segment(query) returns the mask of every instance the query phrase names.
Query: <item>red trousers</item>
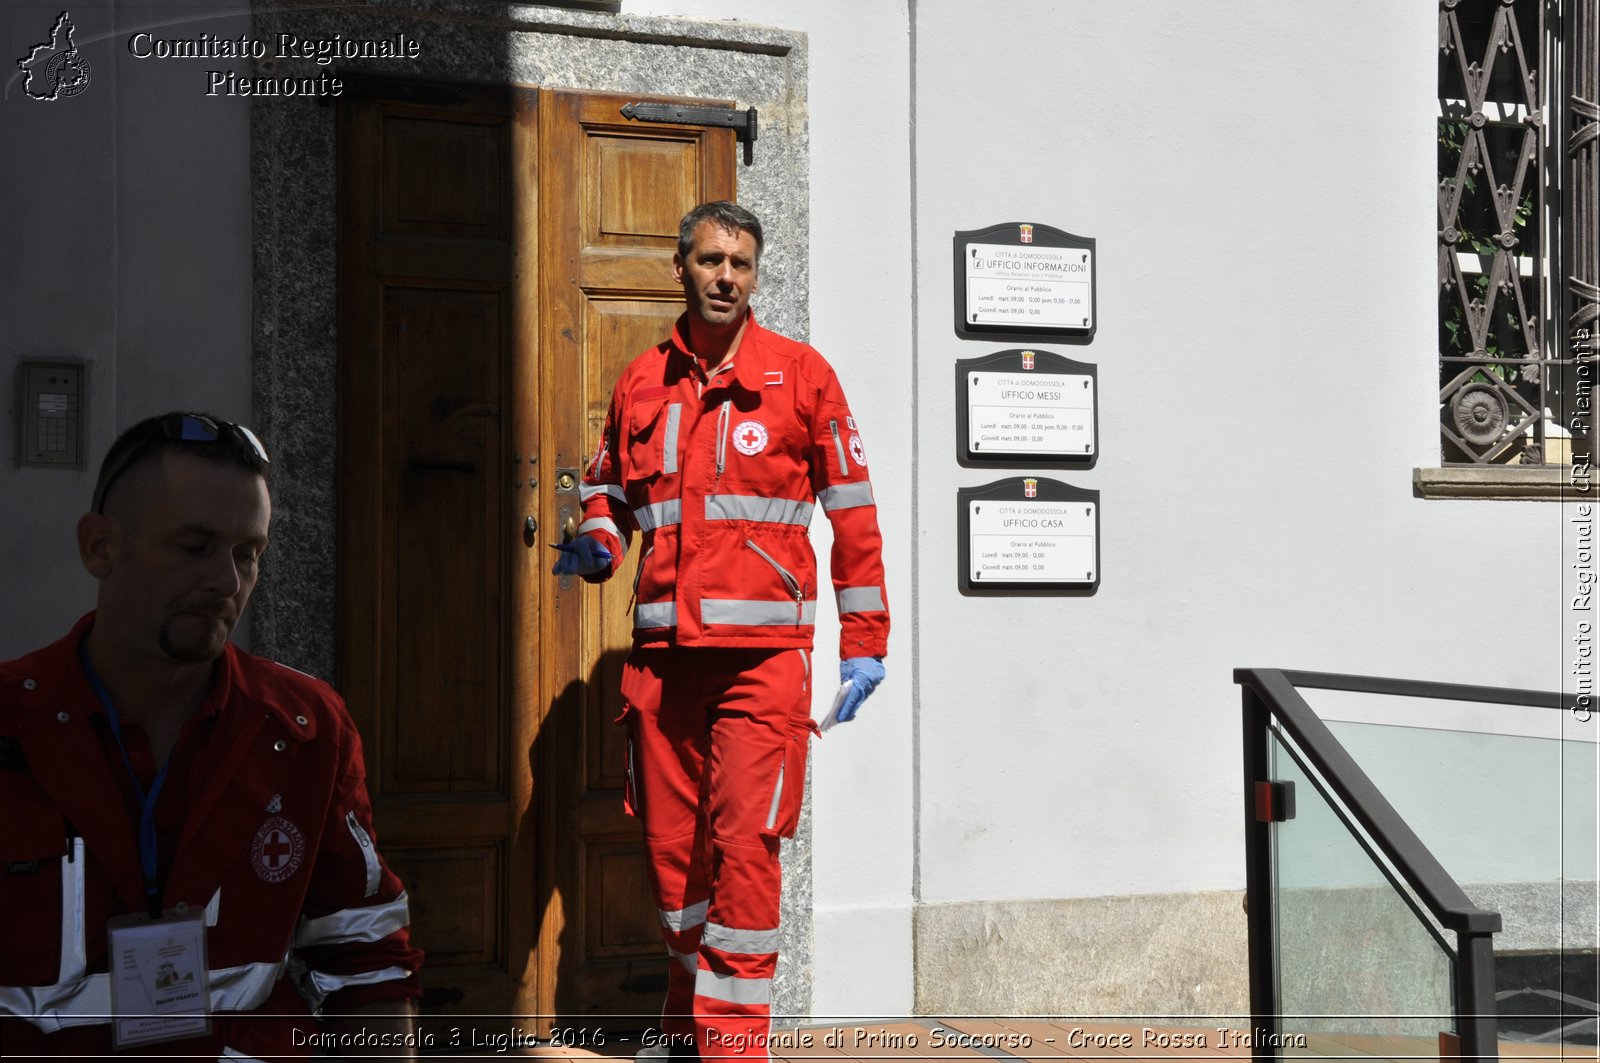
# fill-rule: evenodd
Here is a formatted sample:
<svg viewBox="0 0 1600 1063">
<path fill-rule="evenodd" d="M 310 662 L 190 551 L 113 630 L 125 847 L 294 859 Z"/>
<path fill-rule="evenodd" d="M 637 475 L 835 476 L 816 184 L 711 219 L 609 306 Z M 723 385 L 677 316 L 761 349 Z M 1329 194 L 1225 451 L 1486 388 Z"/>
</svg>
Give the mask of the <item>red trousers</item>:
<svg viewBox="0 0 1600 1063">
<path fill-rule="evenodd" d="M 634 649 L 624 667 L 621 686 L 628 737 L 627 794 L 628 810 L 642 819 L 653 890 L 671 963 L 661 1028 L 681 1046 L 692 1042 L 703 1058 L 732 1055 L 764 1060 L 770 1034 L 771 984 L 777 961 L 781 881 L 778 839 L 792 835 L 800 814 L 810 734 L 810 651 L 798 650 L 693 649 Z"/>
</svg>

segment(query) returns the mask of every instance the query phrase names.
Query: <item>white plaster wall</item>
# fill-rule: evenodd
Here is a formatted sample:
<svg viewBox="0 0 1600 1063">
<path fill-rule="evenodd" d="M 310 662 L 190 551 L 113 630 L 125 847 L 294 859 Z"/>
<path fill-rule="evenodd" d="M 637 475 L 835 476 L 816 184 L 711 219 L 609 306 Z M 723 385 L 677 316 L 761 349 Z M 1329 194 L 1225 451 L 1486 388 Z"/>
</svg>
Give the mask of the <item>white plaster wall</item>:
<svg viewBox="0 0 1600 1063">
<path fill-rule="evenodd" d="M 91 66 L 91 84 L 78 96 L 47 102 L 27 98 L 13 61 L 47 38 L 62 5 L 8 2 L 0 18 L 0 240 L 0 389 L 5 413 L 0 474 L 0 659 L 9 659 L 58 636 L 93 603 L 93 583 L 78 563 L 72 530 L 88 504 L 99 459 L 117 433 L 143 417 L 181 407 L 206 408 L 229 418 L 246 419 L 250 411 L 248 111 L 245 102 L 206 98 L 198 63 L 135 61 L 124 48 L 129 28 L 155 24 L 191 26 L 187 32 L 243 33 L 245 0 L 196 0 L 155 5 L 92 0 L 70 5 L 76 43 Z M 17 468 L 16 364 L 41 358 L 88 362 L 86 470 Z"/>
<path fill-rule="evenodd" d="M 1239 696 L 1229 674 L 1236 665 L 1277 666 L 1549 688 L 1560 685 L 1560 512 L 1552 505 L 1423 501 L 1411 497 L 1411 468 L 1436 463 L 1434 108 L 1436 11 L 1421 6 L 1351 3 L 1305 7 L 1254 0 L 1196 4 L 1022 1 L 986 7 L 980 20 L 958 0 L 918 0 L 916 92 L 919 424 L 917 452 L 921 899 L 931 902 L 1172 892 L 1242 887 Z M 1102 585 L 1091 598 L 963 598 L 956 592 L 955 488 L 1013 474 L 955 467 L 951 362 L 1011 345 L 957 341 L 951 330 L 949 242 L 953 231 L 1004 221 L 1043 222 L 1098 239 L 1099 333 L 1088 348 L 1053 348 L 1099 365 L 1101 456 L 1095 469 L 1057 477 L 1101 492 Z"/>
</svg>

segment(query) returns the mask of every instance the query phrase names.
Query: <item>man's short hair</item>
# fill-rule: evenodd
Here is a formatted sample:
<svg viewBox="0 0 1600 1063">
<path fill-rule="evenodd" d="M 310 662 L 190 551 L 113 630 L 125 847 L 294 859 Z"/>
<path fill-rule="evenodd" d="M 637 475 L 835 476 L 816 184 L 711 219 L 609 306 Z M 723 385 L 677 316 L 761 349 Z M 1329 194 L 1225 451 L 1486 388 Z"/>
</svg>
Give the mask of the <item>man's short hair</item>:
<svg viewBox="0 0 1600 1063">
<path fill-rule="evenodd" d="M 678 256 L 686 261 L 692 250 L 694 232 L 702 222 L 709 221 L 727 231 L 741 231 L 750 233 L 755 241 L 758 262 L 764 245 L 763 229 L 759 219 L 747 209 L 731 201 L 711 201 L 695 207 L 684 216 L 680 224 L 678 240 Z"/>
<path fill-rule="evenodd" d="M 191 454 L 218 464 L 233 465 L 262 477 L 266 477 L 269 462 L 265 449 L 252 430 L 203 412 L 175 411 L 143 420 L 124 431 L 110 447 L 101 464 L 92 500 L 92 512 L 102 513 L 109 490 L 130 470 L 145 463 L 155 461 L 168 452 Z"/>
</svg>

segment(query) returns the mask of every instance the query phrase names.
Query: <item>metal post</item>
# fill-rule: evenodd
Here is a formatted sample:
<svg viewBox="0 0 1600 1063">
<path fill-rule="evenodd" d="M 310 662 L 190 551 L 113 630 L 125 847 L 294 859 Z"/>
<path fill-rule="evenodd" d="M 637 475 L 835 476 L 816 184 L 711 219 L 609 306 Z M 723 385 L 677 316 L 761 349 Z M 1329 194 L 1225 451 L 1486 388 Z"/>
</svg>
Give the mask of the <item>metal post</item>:
<svg viewBox="0 0 1600 1063">
<path fill-rule="evenodd" d="M 1245 824 L 1248 954 L 1250 988 L 1252 1060 L 1256 1063 L 1278 1063 L 1282 1053 L 1278 1046 L 1280 1027 L 1274 893 L 1273 886 L 1271 840 L 1272 823 L 1258 821 L 1255 814 L 1255 782 L 1270 780 L 1268 733 L 1269 710 L 1248 684 L 1242 686 L 1244 739 L 1243 796 Z"/>
<path fill-rule="evenodd" d="M 1456 988 L 1456 1013 L 1463 1061 L 1498 1059 L 1497 1007 L 1495 992 L 1494 957 L 1492 934 L 1460 931 L 1458 935 L 1458 976 Z"/>
</svg>

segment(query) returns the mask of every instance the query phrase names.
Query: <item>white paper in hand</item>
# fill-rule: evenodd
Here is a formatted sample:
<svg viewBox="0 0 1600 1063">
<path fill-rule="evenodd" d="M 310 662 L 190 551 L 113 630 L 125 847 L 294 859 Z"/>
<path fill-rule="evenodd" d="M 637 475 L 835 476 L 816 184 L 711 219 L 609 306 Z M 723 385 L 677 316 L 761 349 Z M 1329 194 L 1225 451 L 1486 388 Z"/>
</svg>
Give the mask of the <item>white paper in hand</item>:
<svg viewBox="0 0 1600 1063">
<path fill-rule="evenodd" d="M 853 685 L 850 681 L 844 681 L 834 699 L 829 712 L 819 726 L 820 732 L 825 732 L 839 722 L 839 713 Z"/>
</svg>

